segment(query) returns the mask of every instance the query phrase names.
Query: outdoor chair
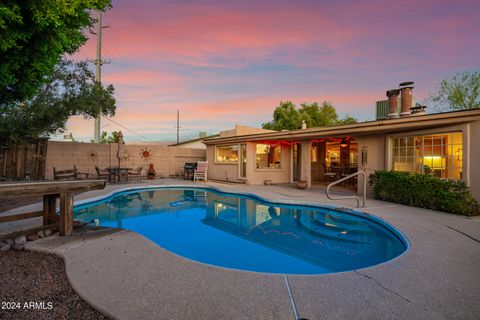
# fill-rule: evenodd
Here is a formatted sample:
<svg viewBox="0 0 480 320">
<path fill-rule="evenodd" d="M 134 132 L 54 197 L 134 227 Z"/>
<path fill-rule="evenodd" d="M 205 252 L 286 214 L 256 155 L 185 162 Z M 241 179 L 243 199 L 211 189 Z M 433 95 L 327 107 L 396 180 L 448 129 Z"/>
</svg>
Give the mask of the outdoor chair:
<svg viewBox="0 0 480 320">
<path fill-rule="evenodd" d="M 331 182 L 335 181 L 337 174 L 338 173 L 328 171 L 326 166 L 325 163 L 322 163 L 322 165 L 324 173 L 323 175 L 324 179 L 324 183 L 326 183 L 327 178 L 329 182 Z"/>
<path fill-rule="evenodd" d="M 197 166 L 197 167 L 194 171 L 194 181 L 201 180 L 207 181 L 208 162 L 209 161 L 198 161 Z"/>
<path fill-rule="evenodd" d="M 97 174 L 97 178 L 100 179 L 104 179 L 110 181 L 111 181 L 111 174 L 110 172 L 106 170 L 102 170 L 97 167 L 99 166 L 95 166 L 95 169 Z"/>
<path fill-rule="evenodd" d="M 134 170 L 129 170 L 128 173 L 128 177 L 136 177 L 140 183 L 141 181 L 141 173 L 143 169 L 143 166 L 139 166 Z"/>
<path fill-rule="evenodd" d="M 64 180 L 76 179 L 75 169 L 60 170 L 57 170 L 54 166 L 53 168 L 53 172 L 54 180 L 61 180 L 66 179 Z"/>
<path fill-rule="evenodd" d="M 357 171 L 356 168 L 344 166 L 340 168 L 340 178 L 344 178 L 347 177 Z M 356 183 L 357 178 L 356 176 L 351 178 L 350 179 L 343 182 L 342 185 L 350 184 L 355 185 Z"/>
<path fill-rule="evenodd" d="M 89 173 L 85 172 L 79 172 L 77 169 L 76 165 L 74 165 L 74 169 L 75 179 L 81 179 L 82 177 L 82 176 L 86 179 L 90 178 L 89 177 Z"/>
</svg>

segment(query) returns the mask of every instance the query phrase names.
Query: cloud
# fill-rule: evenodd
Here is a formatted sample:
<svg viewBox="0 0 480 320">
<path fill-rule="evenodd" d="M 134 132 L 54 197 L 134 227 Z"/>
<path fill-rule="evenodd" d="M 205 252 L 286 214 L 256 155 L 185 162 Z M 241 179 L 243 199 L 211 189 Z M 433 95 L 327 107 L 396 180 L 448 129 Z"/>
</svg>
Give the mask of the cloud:
<svg viewBox="0 0 480 320">
<path fill-rule="evenodd" d="M 222 129 L 241 121 L 245 124 L 256 125 L 269 120 L 274 107 L 282 100 L 291 99 L 296 103 L 329 100 L 336 106 L 339 113 L 352 115 L 364 119 L 374 117 L 374 101 L 384 98 L 385 90 L 396 87 L 399 82 L 410 80 L 416 81 L 415 95 L 421 100 L 434 90 L 436 84 L 451 73 L 478 67 L 480 22 L 478 15 L 480 8 L 478 1 L 464 0 L 449 2 L 432 0 L 391 2 L 377 0 L 361 1 L 287 1 L 277 0 L 228 2 L 222 1 L 120 1 L 114 1 L 114 9 L 104 14 L 104 22 L 111 26 L 103 31 L 103 56 L 112 62 L 103 66 L 103 82 L 115 84 L 118 104 L 117 120 L 135 130 L 149 133 L 173 131 L 176 110 L 180 108 L 186 131 L 201 128 Z M 93 38 L 74 57 L 78 59 L 93 58 L 95 54 L 95 39 Z M 71 129 L 87 132 L 81 125 L 71 120 Z"/>
</svg>

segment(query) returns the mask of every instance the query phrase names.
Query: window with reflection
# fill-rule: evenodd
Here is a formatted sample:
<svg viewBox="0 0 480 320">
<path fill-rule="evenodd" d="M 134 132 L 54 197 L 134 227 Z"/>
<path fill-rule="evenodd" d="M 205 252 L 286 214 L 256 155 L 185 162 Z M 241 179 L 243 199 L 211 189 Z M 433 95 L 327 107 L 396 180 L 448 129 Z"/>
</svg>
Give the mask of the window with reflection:
<svg viewBox="0 0 480 320">
<path fill-rule="evenodd" d="M 231 204 L 222 202 L 215 201 L 214 205 L 215 211 L 215 216 L 216 218 L 236 225 L 240 223 L 240 218 L 239 214 L 240 212 L 238 208 L 238 204 L 236 205 Z"/>
<path fill-rule="evenodd" d="M 223 163 L 237 163 L 238 161 L 238 145 L 230 145 L 226 146 L 217 146 L 216 149 L 216 162 Z"/>
<path fill-rule="evenodd" d="M 318 159 L 319 149 L 317 144 L 312 144 L 311 151 L 311 162 L 313 163 L 317 163 L 318 161 Z"/>
<path fill-rule="evenodd" d="M 281 169 L 281 145 L 256 144 L 256 169 Z"/>
<path fill-rule="evenodd" d="M 396 171 L 402 171 L 415 172 L 430 175 L 444 179 L 453 179 L 458 180 L 463 179 L 462 164 L 463 166 L 463 148 L 462 144 L 463 136 L 461 132 L 455 132 L 451 133 L 442 133 L 438 134 L 400 137 L 392 138 L 391 145 L 392 165 L 392 169 Z"/>
</svg>

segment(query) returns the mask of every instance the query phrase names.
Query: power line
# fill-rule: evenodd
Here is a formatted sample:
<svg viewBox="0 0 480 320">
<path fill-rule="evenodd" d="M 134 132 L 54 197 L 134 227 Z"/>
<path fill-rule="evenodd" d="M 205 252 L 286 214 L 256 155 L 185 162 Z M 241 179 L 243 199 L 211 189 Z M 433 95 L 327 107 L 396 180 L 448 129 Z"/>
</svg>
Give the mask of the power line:
<svg viewBox="0 0 480 320">
<path fill-rule="evenodd" d="M 143 138 L 151 142 L 155 142 L 154 141 L 147 137 L 142 135 L 135 131 L 126 127 L 127 126 L 122 125 L 119 123 L 107 117 L 102 117 L 105 119 L 106 119 L 119 126 L 126 130 L 131 132 L 138 136 Z"/>
</svg>

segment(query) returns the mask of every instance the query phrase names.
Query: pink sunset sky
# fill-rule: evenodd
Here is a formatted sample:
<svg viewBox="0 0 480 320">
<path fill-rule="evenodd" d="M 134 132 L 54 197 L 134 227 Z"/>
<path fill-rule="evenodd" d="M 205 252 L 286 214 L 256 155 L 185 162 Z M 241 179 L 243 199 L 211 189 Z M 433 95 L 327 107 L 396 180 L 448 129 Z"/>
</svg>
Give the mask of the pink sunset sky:
<svg viewBox="0 0 480 320">
<path fill-rule="evenodd" d="M 103 31 L 103 58 L 112 61 L 102 68 L 102 82 L 116 87 L 117 115 L 111 119 L 142 135 L 138 135 L 102 118 L 102 130 L 110 132 L 121 129 L 128 141 L 175 141 L 176 109 L 181 113 L 181 141 L 198 136 L 199 130 L 212 134 L 239 124 L 258 126 L 271 119 L 274 108 L 283 100 L 291 100 L 295 103 L 330 101 L 336 108 L 340 116 L 351 115 L 362 121 L 375 119 L 374 101 L 384 99 L 386 90 L 397 87 L 399 82 L 412 80 L 417 84 L 413 95 L 423 102 L 433 92 L 440 81 L 457 72 L 479 69 L 480 45 L 480 2 L 471 0 L 447 1 L 430 0 L 426 1 L 319 1 L 193 1 L 113 0 L 113 8 L 104 14 L 104 24 L 111 26 Z M 86 121 L 81 118 L 71 118 L 67 131 L 80 140 L 89 141 L 93 138 L 93 120 Z M 75 59 L 95 59 L 95 35 L 88 35 L 92 39 L 75 55 Z"/>
</svg>

